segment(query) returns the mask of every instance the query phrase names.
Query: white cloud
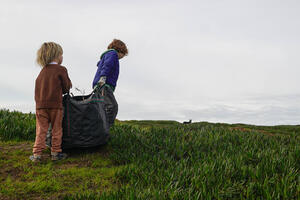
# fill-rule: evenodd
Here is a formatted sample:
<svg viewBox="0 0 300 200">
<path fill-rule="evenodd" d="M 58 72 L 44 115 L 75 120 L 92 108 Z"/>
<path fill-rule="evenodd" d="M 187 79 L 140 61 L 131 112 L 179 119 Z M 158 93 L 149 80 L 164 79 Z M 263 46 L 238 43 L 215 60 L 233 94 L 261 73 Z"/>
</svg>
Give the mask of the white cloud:
<svg viewBox="0 0 300 200">
<path fill-rule="evenodd" d="M 153 1 L 149 2 L 133 1 L 124 2 L 120 1 L 39 1 L 31 0 L 24 2 L 9 0 L 0 2 L 0 24 L 1 28 L 0 47 L 0 83 L 3 91 L 14 91 L 12 95 L 6 95 L 0 98 L 0 105 L 25 111 L 34 109 L 33 93 L 35 77 L 39 74 L 39 69 L 34 63 L 36 51 L 43 41 L 55 41 L 61 44 L 64 50 L 64 64 L 68 69 L 74 86 L 84 89 L 87 93 L 91 91 L 91 84 L 99 57 L 113 38 L 120 38 L 128 44 L 129 56 L 121 60 L 121 72 L 116 93 L 120 106 L 119 119 L 169 119 L 184 120 L 191 117 L 202 120 L 254 123 L 259 113 L 264 112 L 273 113 L 276 109 L 277 115 L 262 115 L 258 123 L 274 124 L 283 122 L 290 123 L 298 123 L 299 115 L 298 102 L 283 97 L 292 97 L 300 93 L 298 76 L 300 72 L 298 55 L 300 42 L 299 5 L 298 1 L 206 1 Z M 282 106 L 278 104 L 274 107 L 269 103 L 274 96 L 282 98 L 280 103 L 289 106 Z M 18 102 L 13 99 L 13 95 L 18 96 Z M 283 119 L 278 113 L 285 113 Z M 255 97 L 253 102 L 250 97 Z"/>
</svg>

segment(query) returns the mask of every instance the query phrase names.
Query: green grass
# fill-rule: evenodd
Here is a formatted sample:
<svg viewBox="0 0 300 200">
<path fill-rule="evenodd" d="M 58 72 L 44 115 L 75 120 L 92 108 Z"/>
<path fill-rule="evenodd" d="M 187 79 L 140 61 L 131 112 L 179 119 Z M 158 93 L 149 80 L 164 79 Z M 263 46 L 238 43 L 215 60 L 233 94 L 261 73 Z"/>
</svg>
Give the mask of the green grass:
<svg viewBox="0 0 300 200">
<path fill-rule="evenodd" d="M 115 127 L 115 140 L 111 141 L 114 150 L 113 159 L 123 165 L 130 165 L 118 174 L 119 179 L 132 186 L 127 189 L 138 197 L 143 198 L 153 198 L 157 195 L 167 199 L 198 199 L 226 199 L 230 198 L 243 199 L 297 199 L 300 190 L 299 183 L 300 156 L 299 133 L 292 133 L 288 135 L 269 136 L 258 132 L 240 132 L 221 127 L 215 127 L 210 124 L 194 124 L 187 127 L 178 126 L 171 129 L 154 128 L 148 131 L 143 131 L 126 127 Z"/>
<path fill-rule="evenodd" d="M 0 140 L 3 141 L 18 140 L 16 141 L 33 140 L 35 139 L 35 114 L 29 113 L 30 114 L 25 114 L 17 111 L 11 112 L 10 111 L 5 109 L 1 109 L 0 112 Z"/>
<path fill-rule="evenodd" d="M 42 163 L 34 164 L 27 158 L 31 153 L 33 141 L 28 131 L 26 137 L 21 133 L 10 130 L 13 136 L 1 134 L 0 153 L 0 199 L 20 198 L 31 199 L 39 198 L 64 199 L 300 199 L 300 126 L 256 126 L 241 124 L 216 124 L 205 122 L 183 125 L 174 121 L 118 121 L 111 129 L 111 139 L 107 145 L 91 150 L 79 150 L 70 154 L 70 158 L 62 162 L 53 163 L 46 157 Z M 22 113 L 15 114 L 22 120 Z M 18 121 L 16 126 L 22 126 L 22 122 Z M 50 154 L 48 149 L 44 155 Z M 4 123 L 11 123 L 7 119 Z M 10 113 L 12 119 L 14 114 Z"/>
<path fill-rule="evenodd" d="M 176 125 L 179 125 L 180 123 L 176 121 L 164 120 L 129 120 L 125 121 L 120 121 L 120 124 L 126 124 L 135 126 L 144 127 L 168 127 Z"/>
<path fill-rule="evenodd" d="M 124 167 L 120 165 L 114 165 L 112 160 L 110 160 L 107 153 L 108 149 L 108 146 L 100 148 L 94 149 L 92 153 L 88 151 L 78 152 L 73 152 L 71 158 L 60 162 L 50 162 L 49 150 L 45 151 L 43 155 L 43 161 L 40 163 L 33 163 L 28 159 L 31 154 L 32 146 L 32 142 L 18 142 L 14 144 L 5 142 L 1 142 L 0 145 L 1 149 L 0 162 L 0 199 L 4 198 L 13 199 L 29 199 L 39 197 L 43 199 L 47 198 L 56 199 L 60 199 L 67 195 L 71 195 L 74 193 L 82 194 L 99 192 L 102 193 L 106 191 L 117 190 L 120 186 L 114 175 Z"/>
</svg>

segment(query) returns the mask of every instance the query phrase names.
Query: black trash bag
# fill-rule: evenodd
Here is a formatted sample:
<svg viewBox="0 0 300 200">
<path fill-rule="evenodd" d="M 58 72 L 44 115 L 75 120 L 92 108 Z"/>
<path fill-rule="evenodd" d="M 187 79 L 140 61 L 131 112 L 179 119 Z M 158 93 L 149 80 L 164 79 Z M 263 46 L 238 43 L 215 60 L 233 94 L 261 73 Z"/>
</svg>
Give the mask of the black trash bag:
<svg viewBox="0 0 300 200">
<path fill-rule="evenodd" d="M 90 95 L 82 96 L 76 96 L 72 97 L 68 94 L 64 96 L 63 101 L 64 116 L 63 117 L 63 126 L 62 149 L 67 149 L 77 147 L 92 147 L 101 145 L 106 144 L 109 138 L 109 127 L 113 124 L 118 110 L 118 106 L 113 94 L 112 89 L 105 85 L 100 88 L 98 86 Z M 46 142 L 47 146 L 51 146 L 51 131 L 49 127 Z"/>
<path fill-rule="evenodd" d="M 104 98 L 104 106 L 107 119 L 110 127 L 113 125 L 117 115 L 118 111 L 118 104 L 115 98 L 113 93 L 113 89 L 108 85 L 104 85 L 104 87 L 101 91 L 101 93 Z"/>
</svg>

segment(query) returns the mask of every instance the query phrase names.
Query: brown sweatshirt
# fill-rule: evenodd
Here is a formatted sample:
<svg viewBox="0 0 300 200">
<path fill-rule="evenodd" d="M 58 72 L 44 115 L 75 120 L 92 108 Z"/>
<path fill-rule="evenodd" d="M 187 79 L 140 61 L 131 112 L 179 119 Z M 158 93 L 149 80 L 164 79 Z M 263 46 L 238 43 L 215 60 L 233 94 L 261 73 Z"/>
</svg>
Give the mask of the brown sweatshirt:
<svg viewBox="0 0 300 200">
<path fill-rule="evenodd" d="M 62 109 L 62 95 L 68 92 L 72 86 L 72 84 L 69 78 L 68 73 L 66 68 L 60 65 L 56 64 L 48 64 L 47 66 L 43 67 L 36 80 L 35 85 L 35 93 L 36 109 Z"/>
</svg>

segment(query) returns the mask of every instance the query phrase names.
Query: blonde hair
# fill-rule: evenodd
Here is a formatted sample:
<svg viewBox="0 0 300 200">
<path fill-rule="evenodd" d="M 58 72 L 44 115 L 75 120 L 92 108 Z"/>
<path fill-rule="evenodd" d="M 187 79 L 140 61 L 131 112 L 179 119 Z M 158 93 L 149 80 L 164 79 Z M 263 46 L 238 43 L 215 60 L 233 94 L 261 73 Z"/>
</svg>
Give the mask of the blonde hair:
<svg viewBox="0 0 300 200">
<path fill-rule="evenodd" d="M 37 52 L 37 58 L 36 60 L 38 64 L 42 67 L 44 67 L 55 59 L 56 59 L 61 55 L 63 54 L 63 50 L 61 46 L 59 44 L 52 42 L 46 42 L 44 43 L 43 43 L 39 50 Z"/>
</svg>

